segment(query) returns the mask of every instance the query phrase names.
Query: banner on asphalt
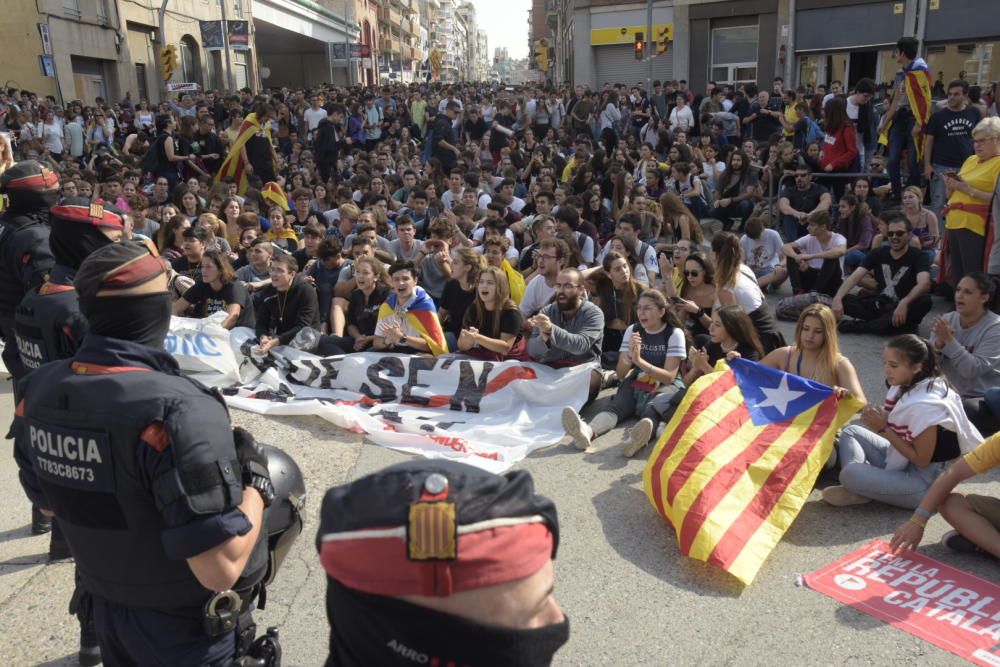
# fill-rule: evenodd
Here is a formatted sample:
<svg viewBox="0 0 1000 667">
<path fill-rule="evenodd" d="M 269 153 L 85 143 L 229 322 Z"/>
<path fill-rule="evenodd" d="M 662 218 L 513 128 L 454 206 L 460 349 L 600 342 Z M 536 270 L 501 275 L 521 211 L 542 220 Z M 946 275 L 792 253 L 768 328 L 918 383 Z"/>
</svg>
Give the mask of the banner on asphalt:
<svg viewBox="0 0 1000 667">
<path fill-rule="evenodd" d="M 564 434 L 559 414 L 566 405 L 579 409 L 587 399 L 590 365 L 557 370 L 542 365 L 522 362 L 487 362 L 450 355 L 439 357 L 369 353 L 324 358 L 289 347 L 276 347 L 263 357 L 254 354 L 255 334 L 246 327 L 229 332 L 217 325 L 217 318 L 202 319 L 173 318 L 165 348 L 177 359 L 183 372 L 220 389 L 231 407 L 268 415 L 308 415 L 321 417 L 345 429 L 365 434 L 376 444 L 432 458 L 456 459 L 495 472 L 503 472 L 534 450 L 556 443 Z"/>
<path fill-rule="evenodd" d="M 824 568 L 805 576 L 804 581 L 808 586 L 852 607 L 923 639 L 978 665 L 1000 667 L 1000 585 L 932 559 L 918 552 L 893 554 L 885 541 L 876 540 Z"/>
</svg>

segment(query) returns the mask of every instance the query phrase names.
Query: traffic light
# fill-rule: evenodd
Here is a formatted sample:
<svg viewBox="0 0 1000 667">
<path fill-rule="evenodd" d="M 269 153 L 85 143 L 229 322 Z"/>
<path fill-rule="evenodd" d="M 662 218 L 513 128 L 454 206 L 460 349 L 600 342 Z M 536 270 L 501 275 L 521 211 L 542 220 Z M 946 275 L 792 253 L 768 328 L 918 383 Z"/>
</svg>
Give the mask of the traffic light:
<svg viewBox="0 0 1000 667">
<path fill-rule="evenodd" d="M 667 53 L 669 49 L 670 33 L 669 27 L 661 27 L 656 34 L 656 55 L 662 55 Z"/>
<path fill-rule="evenodd" d="M 168 81 L 172 78 L 173 73 L 179 64 L 176 45 L 168 44 L 162 48 L 160 55 L 164 81 Z"/>
<path fill-rule="evenodd" d="M 640 32 L 635 32 L 634 53 L 635 59 L 640 61 L 644 59 L 645 53 L 644 33 Z"/>
<path fill-rule="evenodd" d="M 548 70 L 549 62 L 549 49 L 547 40 L 543 38 L 535 41 L 533 52 L 537 69 L 543 72 Z"/>
</svg>

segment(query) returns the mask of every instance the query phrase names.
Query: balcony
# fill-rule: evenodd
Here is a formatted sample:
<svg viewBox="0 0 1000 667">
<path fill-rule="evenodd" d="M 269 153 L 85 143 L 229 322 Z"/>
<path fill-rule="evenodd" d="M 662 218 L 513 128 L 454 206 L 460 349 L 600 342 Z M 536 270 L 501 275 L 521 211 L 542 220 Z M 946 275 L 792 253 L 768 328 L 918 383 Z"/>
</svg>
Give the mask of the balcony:
<svg viewBox="0 0 1000 667">
<path fill-rule="evenodd" d="M 401 23 L 402 19 L 402 15 L 399 10 L 394 8 L 390 8 L 388 14 L 389 14 L 388 19 L 389 23 L 394 26 L 399 27 Z"/>
</svg>

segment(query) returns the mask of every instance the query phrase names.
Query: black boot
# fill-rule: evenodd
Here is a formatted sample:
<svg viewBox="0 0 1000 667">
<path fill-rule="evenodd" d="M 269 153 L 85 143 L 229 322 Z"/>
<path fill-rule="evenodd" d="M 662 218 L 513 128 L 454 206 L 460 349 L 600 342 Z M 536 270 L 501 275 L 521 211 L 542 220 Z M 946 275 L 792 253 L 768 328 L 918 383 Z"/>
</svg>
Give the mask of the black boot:
<svg viewBox="0 0 1000 667">
<path fill-rule="evenodd" d="M 100 647 L 98 642 L 97 635 L 92 625 L 84 626 L 81 622 L 80 633 L 80 648 L 78 654 L 78 661 L 81 667 L 93 667 L 102 663 Z"/>
<path fill-rule="evenodd" d="M 72 555 L 59 524 L 58 520 L 53 520 L 50 538 L 49 554 L 49 562 L 57 562 L 71 559 Z"/>
<path fill-rule="evenodd" d="M 31 533 L 34 535 L 39 535 L 47 533 L 52 530 L 52 522 L 51 517 L 44 516 L 38 507 L 32 506 L 32 514 Z"/>
</svg>

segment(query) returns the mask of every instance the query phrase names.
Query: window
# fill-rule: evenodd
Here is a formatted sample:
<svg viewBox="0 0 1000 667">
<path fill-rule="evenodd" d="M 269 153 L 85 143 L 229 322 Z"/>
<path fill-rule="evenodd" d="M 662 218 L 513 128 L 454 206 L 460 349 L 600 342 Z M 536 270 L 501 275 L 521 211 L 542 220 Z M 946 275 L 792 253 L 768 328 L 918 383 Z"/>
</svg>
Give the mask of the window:
<svg viewBox="0 0 1000 667">
<path fill-rule="evenodd" d="M 712 30 L 712 52 L 711 79 L 718 83 L 734 84 L 756 82 L 757 78 L 757 59 L 758 25 L 717 28 Z"/>
<path fill-rule="evenodd" d="M 249 87 L 248 51 L 233 51 L 232 56 L 232 62 L 235 80 L 235 86 L 238 91 L 245 87 Z"/>
<path fill-rule="evenodd" d="M 109 25 L 109 19 L 107 9 L 106 0 L 95 0 L 96 8 L 96 14 L 98 23 L 102 25 Z"/>
<path fill-rule="evenodd" d="M 138 94 L 138 100 L 147 100 L 149 99 L 146 75 L 146 65 L 143 63 L 136 63 L 135 66 L 137 80 Z"/>
<path fill-rule="evenodd" d="M 80 0 L 62 0 L 64 15 L 71 18 L 81 18 L 82 14 L 80 8 Z"/>
<path fill-rule="evenodd" d="M 200 77 L 197 77 L 197 62 L 195 53 L 190 41 L 183 37 L 180 42 L 180 59 L 182 78 L 182 82 L 197 82 Z"/>
</svg>

